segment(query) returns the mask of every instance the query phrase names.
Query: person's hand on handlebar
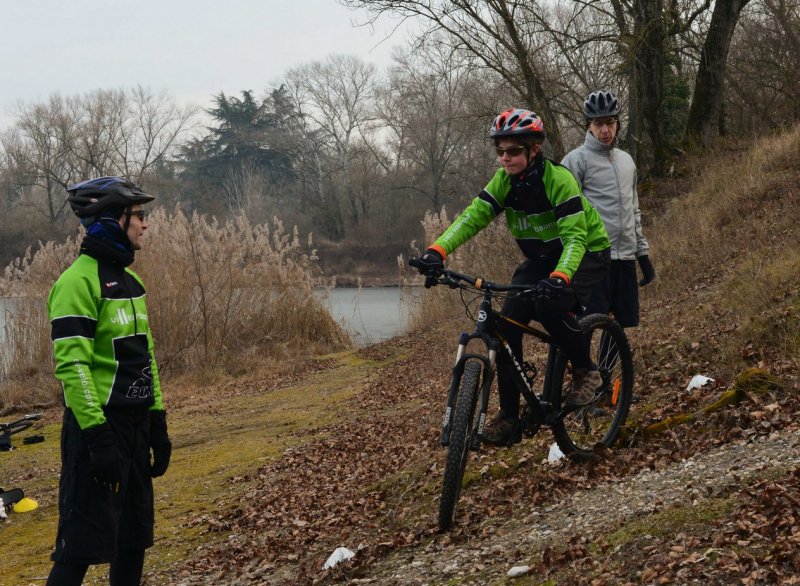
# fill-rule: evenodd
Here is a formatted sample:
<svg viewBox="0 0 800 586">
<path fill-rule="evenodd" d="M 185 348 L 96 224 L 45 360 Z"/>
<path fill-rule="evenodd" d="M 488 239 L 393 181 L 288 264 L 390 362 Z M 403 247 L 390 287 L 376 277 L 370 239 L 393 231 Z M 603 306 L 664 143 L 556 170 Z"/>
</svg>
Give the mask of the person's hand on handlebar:
<svg viewBox="0 0 800 586">
<path fill-rule="evenodd" d="M 563 296 L 568 290 L 568 285 L 561 277 L 550 276 L 549 278 L 543 279 L 538 283 L 537 290 L 537 294 L 540 299 L 547 300 L 554 300 Z"/>
<path fill-rule="evenodd" d="M 418 269 L 419 273 L 426 276 L 425 285 L 425 289 L 437 284 L 437 277 L 441 274 L 444 269 L 443 258 L 441 254 L 436 250 L 432 248 L 428 248 L 423 255 L 415 259 L 410 259 L 409 264 Z"/>
<path fill-rule="evenodd" d="M 444 269 L 443 257 L 438 251 L 432 248 L 428 248 L 420 257 L 411 260 L 409 264 L 418 269 L 419 273 L 426 276 L 438 276 Z"/>
</svg>

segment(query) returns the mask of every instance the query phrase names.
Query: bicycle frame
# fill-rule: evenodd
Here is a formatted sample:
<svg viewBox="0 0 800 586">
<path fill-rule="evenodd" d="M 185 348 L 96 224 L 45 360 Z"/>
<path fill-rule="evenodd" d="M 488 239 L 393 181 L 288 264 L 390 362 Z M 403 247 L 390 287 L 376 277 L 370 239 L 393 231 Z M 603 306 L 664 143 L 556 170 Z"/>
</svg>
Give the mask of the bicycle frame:
<svg viewBox="0 0 800 586">
<path fill-rule="evenodd" d="M 11 435 L 24 431 L 33 425 L 34 421 L 41 419 L 42 413 L 27 414 L 22 418 L 9 423 L 0 423 L 0 451 L 9 451 L 14 449 L 11 440 Z"/>
<path fill-rule="evenodd" d="M 520 417 L 522 434 L 532 436 L 544 425 L 548 426 L 563 454 L 577 460 L 594 460 L 596 444 L 613 445 L 627 416 L 633 389 L 633 364 L 631 350 L 623 329 L 606 315 L 596 314 L 581 317 L 578 324 L 583 333 L 590 356 L 594 356 L 603 382 L 594 392 L 593 400 L 583 404 L 569 405 L 567 385 L 575 384 L 565 354 L 549 334 L 534 322 L 533 326 L 517 322 L 492 309 L 492 300 L 506 294 L 532 297 L 538 293 L 529 285 L 493 283 L 445 269 L 434 275 L 427 275 L 426 286 L 445 285 L 483 295 L 476 316 L 471 315 L 470 302 L 465 302 L 468 314 L 475 320 L 476 328 L 472 333 L 461 332 L 449 389 L 440 442 L 447 450 L 439 509 L 439 528 L 447 531 L 453 524 L 470 451 L 479 450 L 483 435 L 492 383 L 497 373 L 498 352 L 507 354 L 508 369 L 503 359 L 502 375 L 518 388 L 527 403 Z M 535 366 L 514 356 L 507 338 L 511 332 L 532 336 L 549 347 L 541 393 L 534 392 L 534 381 L 539 371 Z M 517 431 L 504 445 L 509 447 L 521 439 Z M 469 344 L 478 340 L 482 350 L 470 351 Z M 615 353 L 610 365 L 605 361 L 612 347 Z"/>
<path fill-rule="evenodd" d="M 486 418 L 492 382 L 495 376 L 497 352 L 505 352 L 514 368 L 513 372 L 514 380 L 531 411 L 531 422 L 540 425 L 549 425 L 563 417 L 565 410 L 554 411 L 550 402 L 551 388 L 550 374 L 557 354 L 560 350 L 546 331 L 507 318 L 492 308 L 492 300 L 495 290 L 491 283 L 485 283 L 483 297 L 479 307 L 475 331 L 471 334 L 464 332 L 460 334 L 455 366 L 453 367 L 440 440 L 442 446 L 448 446 L 456 398 L 466 363 L 470 360 L 478 360 L 483 363 L 479 414 L 470 449 L 478 449 Z M 535 337 L 549 346 L 546 372 L 541 397 L 537 396 L 522 366 L 514 355 L 507 341 L 497 330 L 497 321 L 501 321 L 509 327 Z M 479 338 L 487 349 L 485 354 L 467 352 L 468 343 Z M 530 287 L 503 287 L 502 290 L 512 290 L 527 291 Z M 476 286 L 480 287 L 483 283 L 478 282 Z M 453 273 L 458 277 L 464 276 Z"/>
</svg>

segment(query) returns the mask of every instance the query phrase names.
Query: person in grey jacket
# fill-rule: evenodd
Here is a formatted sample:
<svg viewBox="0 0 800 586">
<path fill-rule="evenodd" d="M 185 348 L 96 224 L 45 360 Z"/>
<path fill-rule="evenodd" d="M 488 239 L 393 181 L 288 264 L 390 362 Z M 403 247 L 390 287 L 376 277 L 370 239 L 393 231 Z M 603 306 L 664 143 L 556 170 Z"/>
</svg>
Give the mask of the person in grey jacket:
<svg viewBox="0 0 800 586">
<path fill-rule="evenodd" d="M 611 242 L 611 265 L 604 281 L 593 290 L 587 309 L 589 313 L 612 313 L 622 327 L 636 327 L 639 323 L 639 306 L 636 265 L 637 260 L 643 276 L 638 285 L 645 286 L 655 279 L 655 270 L 649 258 L 649 246 L 642 229 L 637 190 L 637 169 L 631 156 L 615 146 L 620 125 L 619 118 L 620 107 L 618 99 L 609 91 L 599 90 L 589 94 L 584 102 L 583 108 L 587 130 L 584 144 L 568 153 L 561 162 L 576 178 L 585 196 L 600 214 Z"/>
</svg>

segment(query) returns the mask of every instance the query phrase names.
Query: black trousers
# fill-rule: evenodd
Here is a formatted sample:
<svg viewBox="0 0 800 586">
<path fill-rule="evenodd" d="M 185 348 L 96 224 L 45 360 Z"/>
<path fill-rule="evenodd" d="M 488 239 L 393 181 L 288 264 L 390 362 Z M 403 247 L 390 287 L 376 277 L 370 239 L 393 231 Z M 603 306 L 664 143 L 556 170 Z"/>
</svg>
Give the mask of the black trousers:
<svg viewBox="0 0 800 586">
<path fill-rule="evenodd" d="M 143 550 L 153 545 L 154 509 L 152 479 L 150 475 L 150 448 L 149 444 L 150 418 L 148 410 L 106 409 L 105 414 L 115 434 L 120 457 L 121 485 L 118 493 L 113 493 L 93 479 L 90 469 L 90 455 L 77 422 L 71 409 L 65 409 L 61 437 L 62 470 L 59 485 L 59 519 L 55 550 L 51 556 L 52 561 L 70 564 L 88 564 L 111 563 L 119 550 Z"/>
<path fill-rule="evenodd" d="M 639 292 L 636 260 L 615 260 L 610 262 L 610 268 L 604 279 L 593 290 L 587 306 L 587 313 L 600 313 L 605 314 L 612 313 L 619 324 L 624 327 L 635 327 L 639 325 Z"/>
<path fill-rule="evenodd" d="M 607 272 L 610 259 L 609 250 L 598 252 L 586 252 L 565 295 L 557 299 L 533 302 L 529 299 L 516 298 L 507 300 L 503 305 L 502 314 L 515 321 L 526 324 L 535 319 L 540 322 L 552 337 L 557 345 L 563 349 L 574 368 L 593 368 L 586 342 L 575 317 L 575 313 L 582 313 L 594 287 L 601 282 Z M 501 351 L 498 355 L 498 382 L 500 406 L 507 418 L 519 418 L 520 391 L 512 380 L 514 366 Z M 555 267 L 554 261 L 529 258 L 518 266 L 512 278 L 513 284 L 535 284 L 548 277 Z M 502 332 L 519 363 L 523 360 L 521 332 L 500 325 Z"/>
</svg>

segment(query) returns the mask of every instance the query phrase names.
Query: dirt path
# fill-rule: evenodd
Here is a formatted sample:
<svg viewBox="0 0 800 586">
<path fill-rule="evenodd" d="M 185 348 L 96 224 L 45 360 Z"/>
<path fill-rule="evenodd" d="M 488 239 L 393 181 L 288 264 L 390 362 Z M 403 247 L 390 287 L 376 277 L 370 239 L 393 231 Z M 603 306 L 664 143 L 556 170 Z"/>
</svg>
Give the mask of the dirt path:
<svg viewBox="0 0 800 586">
<path fill-rule="evenodd" d="M 578 491 L 559 503 L 520 514 L 516 518 L 496 524 L 483 540 L 455 545 L 433 540 L 420 550 L 406 551 L 392 556 L 372 569 L 369 578 L 352 580 L 351 583 L 412 585 L 433 584 L 471 584 L 480 585 L 504 583 L 507 571 L 515 566 L 536 565 L 550 548 L 561 548 L 579 536 L 610 535 L 621 527 L 633 525 L 640 539 L 646 543 L 651 534 L 670 529 L 663 526 L 665 516 L 680 516 L 685 509 L 694 508 L 697 515 L 747 486 L 771 476 L 779 476 L 800 465 L 800 430 L 794 428 L 713 449 L 657 472 L 646 470 L 631 478 L 601 485 L 587 491 Z M 536 576 L 530 574 L 531 583 L 540 583 Z"/>
</svg>

